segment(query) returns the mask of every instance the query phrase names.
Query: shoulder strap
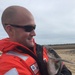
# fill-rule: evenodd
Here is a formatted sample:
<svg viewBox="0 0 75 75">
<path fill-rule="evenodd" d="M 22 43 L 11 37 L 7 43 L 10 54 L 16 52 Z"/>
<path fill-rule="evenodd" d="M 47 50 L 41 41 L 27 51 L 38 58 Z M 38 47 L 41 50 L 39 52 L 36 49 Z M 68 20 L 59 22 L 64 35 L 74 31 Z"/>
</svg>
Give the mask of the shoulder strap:
<svg viewBox="0 0 75 75">
<path fill-rule="evenodd" d="M 42 46 L 37 44 L 36 47 L 36 53 L 38 57 L 40 63 L 44 62 L 43 61 L 43 47 Z"/>
<path fill-rule="evenodd" d="M 47 65 L 46 64 L 43 60 L 43 46 L 37 44 L 36 47 L 36 52 L 38 57 L 39 63 L 40 68 L 39 66 L 41 74 L 42 75 L 48 75 L 47 69 Z"/>
</svg>

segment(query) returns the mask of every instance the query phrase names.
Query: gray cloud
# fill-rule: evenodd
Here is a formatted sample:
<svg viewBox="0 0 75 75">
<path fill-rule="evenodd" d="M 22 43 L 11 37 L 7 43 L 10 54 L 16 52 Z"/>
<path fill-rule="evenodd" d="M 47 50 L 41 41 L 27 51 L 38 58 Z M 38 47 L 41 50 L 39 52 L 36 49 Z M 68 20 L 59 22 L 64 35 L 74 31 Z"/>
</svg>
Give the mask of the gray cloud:
<svg viewBox="0 0 75 75">
<path fill-rule="evenodd" d="M 37 35 L 35 38 L 38 43 L 44 44 L 48 44 L 61 43 L 74 43 L 75 41 L 75 37 L 74 39 L 75 35 L 75 0 L 37 0 L 39 1 L 33 0 L 11 0 L 5 1 L 7 0 L 0 0 L 0 14 L 1 14 L 3 10 L 7 7 L 11 5 L 19 5 L 24 6 L 30 10 L 34 16 L 36 23 L 37 27 L 35 31 L 36 31 Z M 3 33 L 0 32 L 0 35 L 2 35 L 2 37 L 8 36 L 7 35 L 1 27 L 0 29 Z"/>
</svg>

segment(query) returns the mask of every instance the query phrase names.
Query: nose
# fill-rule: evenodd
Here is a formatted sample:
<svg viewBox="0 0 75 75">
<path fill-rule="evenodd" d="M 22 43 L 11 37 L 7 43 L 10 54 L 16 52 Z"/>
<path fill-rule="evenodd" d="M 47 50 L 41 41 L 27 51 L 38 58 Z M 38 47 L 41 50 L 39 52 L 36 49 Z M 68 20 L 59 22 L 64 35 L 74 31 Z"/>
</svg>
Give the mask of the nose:
<svg viewBox="0 0 75 75">
<path fill-rule="evenodd" d="M 32 30 L 30 33 L 31 36 L 36 36 L 35 30 Z"/>
</svg>

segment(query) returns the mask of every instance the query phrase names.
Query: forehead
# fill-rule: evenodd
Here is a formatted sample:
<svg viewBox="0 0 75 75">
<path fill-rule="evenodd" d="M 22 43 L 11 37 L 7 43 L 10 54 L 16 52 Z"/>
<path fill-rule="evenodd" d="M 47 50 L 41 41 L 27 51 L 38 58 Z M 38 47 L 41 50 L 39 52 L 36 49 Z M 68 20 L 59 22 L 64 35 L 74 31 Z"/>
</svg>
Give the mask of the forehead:
<svg viewBox="0 0 75 75">
<path fill-rule="evenodd" d="M 25 25 L 31 24 L 35 24 L 34 17 L 30 14 L 25 13 L 25 11 L 23 12 L 18 12 L 18 13 L 15 18 L 16 24 Z"/>
</svg>

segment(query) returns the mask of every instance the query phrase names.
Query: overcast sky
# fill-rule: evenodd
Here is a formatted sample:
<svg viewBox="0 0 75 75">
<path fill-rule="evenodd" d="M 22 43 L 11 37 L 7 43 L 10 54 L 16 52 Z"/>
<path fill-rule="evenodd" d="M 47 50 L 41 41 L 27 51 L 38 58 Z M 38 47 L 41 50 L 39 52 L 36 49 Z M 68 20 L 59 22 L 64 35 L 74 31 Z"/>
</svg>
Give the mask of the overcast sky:
<svg viewBox="0 0 75 75">
<path fill-rule="evenodd" d="M 27 9 L 31 11 L 34 16 L 37 27 L 36 30 L 35 29 L 37 35 L 36 35 L 35 39 L 37 43 L 42 44 L 58 44 L 71 43 L 75 43 L 75 0 L 0 0 L 0 17 L 1 19 L 1 15 L 4 9 L 9 6 L 14 5 L 18 5 L 26 7 Z M 1 21 L 0 22 L 0 39 L 7 37 L 7 35 L 2 26 Z"/>
</svg>

